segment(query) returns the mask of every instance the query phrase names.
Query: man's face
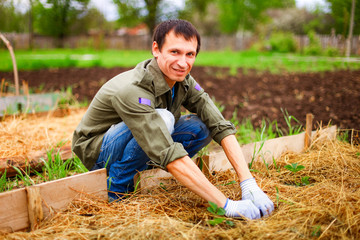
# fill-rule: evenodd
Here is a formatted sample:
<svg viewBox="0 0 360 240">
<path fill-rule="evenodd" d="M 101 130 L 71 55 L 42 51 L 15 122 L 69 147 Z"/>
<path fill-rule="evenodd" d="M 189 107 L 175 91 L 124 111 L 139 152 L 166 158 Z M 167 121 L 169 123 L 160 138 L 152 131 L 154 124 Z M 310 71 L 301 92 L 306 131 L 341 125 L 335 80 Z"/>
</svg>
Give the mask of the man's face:
<svg viewBox="0 0 360 240">
<path fill-rule="evenodd" d="M 195 37 L 187 41 L 182 35 L 176 36 L 173 30 L 166 35 L 164 43 L 161 50 L 158 48 L 158 44 L 155 42 L 153 42 L 152 50 L 153 54 L 156 59 L 161 71 L 164 75 L 166 81 L 171 88 L 176 82 L 182 82 L 186 76 L 190 71 L 192 67 L 196 57 L 197 41 Z"/>
</svg>

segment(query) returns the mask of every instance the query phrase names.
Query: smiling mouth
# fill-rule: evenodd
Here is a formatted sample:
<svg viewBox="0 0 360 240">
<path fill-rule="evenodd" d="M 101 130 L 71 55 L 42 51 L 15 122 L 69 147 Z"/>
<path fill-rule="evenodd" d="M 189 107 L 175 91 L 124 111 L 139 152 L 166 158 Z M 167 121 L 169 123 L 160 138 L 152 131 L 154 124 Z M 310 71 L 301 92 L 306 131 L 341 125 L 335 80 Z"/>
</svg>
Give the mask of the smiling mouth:
<svg viewBox="0 0 360 240">
<path fill-rule="evenodd" d="M 172 69 L 176 72 L 182 74 L 186 73 L 186 69 Z"/>
</svg>

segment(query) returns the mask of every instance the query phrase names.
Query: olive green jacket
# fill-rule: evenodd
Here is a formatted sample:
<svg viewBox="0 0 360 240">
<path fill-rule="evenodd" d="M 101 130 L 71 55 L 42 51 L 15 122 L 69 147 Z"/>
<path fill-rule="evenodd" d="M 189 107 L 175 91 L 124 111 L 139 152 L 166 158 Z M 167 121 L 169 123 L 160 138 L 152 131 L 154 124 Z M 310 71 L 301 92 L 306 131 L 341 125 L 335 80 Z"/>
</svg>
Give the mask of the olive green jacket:
<svg viewBox="0 0 360 240">
<path fill-rule="evenodd" d="M 165 80 L 162 73 L 157 64 L 156 59 L 153 58 L 140 63 L 133 69 L 116 76 L 104 84 L 95 96 L 82 119 L 73 134 L 72 149 L 89 170 L 93 167 L 99 155 L 104 135 L 111 126 L 120 122 L 124 121 L 131 131 L 135 139 L 154 164 L 166 170 L 167 164 L 188 154 L 181 143 L 174 142 L 164 122 L 154 109 L 158 108 L 164 108 L 170 111 L 175 117 L 175 121 L 179 120 L 181 113 L 181 106 L 198 115 L 210 130 L 212 138 L 219 143 L 226 136 L 235 133 L 235 129 L 231 122 L 226 121 L 209 97 L 191 76 L 187 75 L 183 82 L 178 82 L 174 99 L 172 102 L 172 92 Z"/>
</svg>

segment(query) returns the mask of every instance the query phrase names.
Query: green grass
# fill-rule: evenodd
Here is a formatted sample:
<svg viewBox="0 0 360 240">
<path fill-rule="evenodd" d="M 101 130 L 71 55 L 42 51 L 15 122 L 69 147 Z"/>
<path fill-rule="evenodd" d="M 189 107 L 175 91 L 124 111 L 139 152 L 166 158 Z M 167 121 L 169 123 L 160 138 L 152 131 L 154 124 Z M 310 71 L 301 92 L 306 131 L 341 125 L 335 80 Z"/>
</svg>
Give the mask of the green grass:
<svg viewBox="0 0 360 240">
<path fill-rule="evenodd" d="M 0 192 L 8 191 L 16 188 L 20 188 L 26 186 L 34 185 L 40 183 L 63 178 L 72 175 L 76 173 L 83 173 L 88 171 L 82 163 L 79 158 L 76 157 L 68 159 L 65 161 L 62 160 L 59 153 L 54 153 L 52 149 L 47 155 L 47 159 L 42 160 L 44 164 L 42 167 L 41 171 L 37 171 L 28 166 L 24 169 L 20 169 L 14 166 L 13 168 L 16 170 L 17 174 L 16 176 L 10 178 L 6 176 L 6 171 L 0 175 Z"/>
<path fill-rule="evenodd" d="M 211 51 L 202 51 L 198 56 L 194 66 L 207 66 L 230 67 L 230 73 L 236 73 L 236 68 L 241 68 L 245 70 L 252 69 L 260 71 L 269 71 L 273 73 L 290 72 L 313 72 L 332 71 L 342 69 L 360 69 L 360 58 L 350 58 L 350 61 L 344 58 L 338 57 L 324 57 L 306 56 L 298 54 L 266 53 L 262 53 L 254 51 L 243 51 L 239 52 L 225 51 L 209 52 Z M 109 49 L 100 51 L 89 49 L 41 49 L 37 50 L 15 50 L 15 56 L 19 70 L 32 70 L 46 68 L 85 67 L 93 67 L 97 66 L 102 67 L 132 67 L 144 60 L 152 57 L 150 50 L 149 51 L 131 50 L 113 50 Z M 12 71 L 13 68 L 9 52 L 6 50 L 0 50 L 0 71 Z"/>
</svg>

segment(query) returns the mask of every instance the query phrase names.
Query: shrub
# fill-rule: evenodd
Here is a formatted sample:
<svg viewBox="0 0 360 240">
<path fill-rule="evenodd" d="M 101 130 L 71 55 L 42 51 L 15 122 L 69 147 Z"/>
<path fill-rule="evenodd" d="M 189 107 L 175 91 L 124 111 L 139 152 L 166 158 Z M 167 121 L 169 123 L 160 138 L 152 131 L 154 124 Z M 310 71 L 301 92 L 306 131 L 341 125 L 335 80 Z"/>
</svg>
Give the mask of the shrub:
<svg viewBox="0 0 360 240">
<path fill-rule="evenodd" d="M 309 31 L 307 35 L 309 39 L 309 44 L 308 46 L 304 48 L 304 54 L 307 55 L 321 55 L 323 52 L 320 42 L 319 38 L 317 37 L 315 32 L 312 30 L 310 31 Z"/>
<path fill-rule="evenodd" d="M 293 34 L 292 33 L 280 32 L 276 32 L 272 34 L 269 40 L 269 43 L 271 50 L 272 51 L 285 53 L 290 52 L 296 52 L 297 47 L 295 39 Z"/>
<path fill-rule="evenodd" d="M 329 47 L 327 48 L 326 48 L 324 52 L 326 56 L 333 57 L 340 56 L 340 52 L 339 49 L 333 47 Z"/>
</svg>

